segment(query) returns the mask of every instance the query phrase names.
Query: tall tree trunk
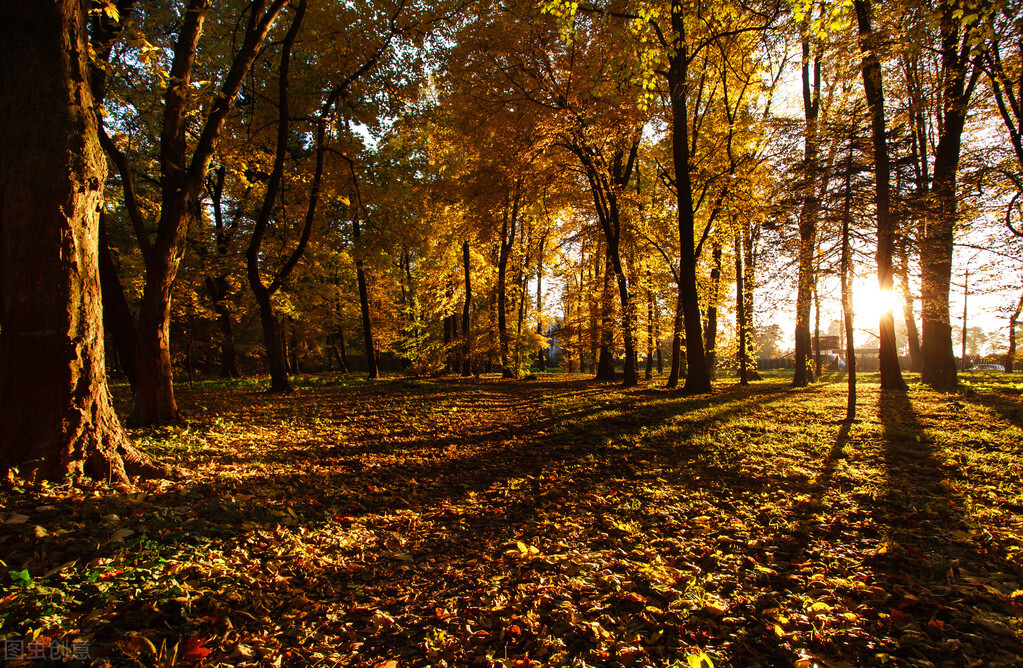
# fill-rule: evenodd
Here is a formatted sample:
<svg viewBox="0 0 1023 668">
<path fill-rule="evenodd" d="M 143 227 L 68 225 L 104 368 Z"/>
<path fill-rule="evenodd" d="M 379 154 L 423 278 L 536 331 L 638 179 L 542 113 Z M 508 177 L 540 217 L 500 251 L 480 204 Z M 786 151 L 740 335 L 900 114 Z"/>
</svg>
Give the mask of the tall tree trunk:
<svg viewBox="0 0 1023 668">
<path fill-rule="evenodd" d="M 660 315 L 658 305 L 655 300 L 654 307 L 654 314 L 656 322 L 658 323 L 655 330 L 655 340 L 657 359 L 657 372 L 659 375 L 663 373 L 663 364 L 662 347 L 660 325 Z"/>
<path fill-rule="evenodd" d="M 288 375 L 284 345 L 278 321 L 273 308 L 270 295 L 266 288 L 260 284 L 251 285 L 259 309 L 261 326 L 271 381 L 269 392 L 289 392 L 293 390 Z"/>
<path fill-rule="evenodd" d="M 305 0 L 300 0 L 295 16 L 283 40 L 278 79 L 278 111 L 276 145 L 272 170 L 262 204 L 256 218 L 246 256 L 247 277 L 260 311 L 260 320 L 264 338 L 264 346 L 271 378 L 270 392 L 291 392 L 293 388 L 289 380 L 285 344 L 278 321 L 273 309 L 272 296 L 278 290 L 303 251 L 311 230 L 319 183 L 322 174 L 324 133 L 322 116 L 316 139 L 317 170 L 315 174 L 304 228 L 299 245 L 268 286 L 264 284 L 259 268 L 262 241 L 269 224 L 283 180 L 283 171 L 289 137 L 289 81 L 291 53 L 303 20 L 307 4 Z M 281 212 L 282 223 L 286 215 Z"/>
<path fill-rule="evenodd" d="M 221 332 L 221 366 L 219 374 L 221 378 L 239 378 L 240 375 L 237 362 L 231 314 L 227 301 L 228 297 L 228 285 L 224 277 L 212 277 L 206 276 L 206 283 L 207 291 L 214 302 L 214 310 L 217 315 L 217 322 Z"/>
<path fill-rule="evenodd" d="M 734 244 L 734 258 L 736 282 L 736 312 L 738 348 L 737 354 L 739 369 L 739 385 L 748 385 L 749 361 L 748 347 L 749 335 L 746 326 L 745 304 L 742 243 L 741 238 L 741 231 L 737 231 Z"/>
<path fill-rule="evenodd" d="M 606 381 L 613 381 L 615 377 L 613 329 L 613 295 L 611 283 L 614 274 L 611 261 L 605 246 L 605 267 L 602 275 L 601 312 L 599 339 L 599 359 L 597 363 L 596 379 Z"/>
<path fill-rule="evenodd" d="M 814 369 L 815 373 L 818 378 L 822 375 L 822 358 L 820 340 L 820 319 L 821 309 L 820 307 L 819 294 L 815 283 L 812 295 L 814 303 L 814 320 L 813 341 L 814 363 Z"/>
<path fill-rule="evenodd" d="M 328 338 L 328 346 L 338 364 L 340 373 L 347 374 L 350 370 L 346 352 L 346 346 L 343 328 L 338 326 L 333 333 Z"/>
<path fill-rule="evenodd" d="M 857 400 L 856 379 L 856 361 L 854 339 L 854 320 L 852 283 L 850 279 L 853 272 L 850 233 L 852 192 L 851 185 L 853 143 L 849 142 L 845 173 L 845 194 L 842 224 L 842 244 L 840 266 L 841 292 L 845 341 L 846 342 L 847 390 L 847 405 L 846 422 L 855 421 Z"/>
<path fill-rule="evenodd" d="M 1015 361 L 1017 349 L 1016 334 L 1016 329 L 1021 313 L 1023 313 L 1023 297 L 1022 295 L 1009 319 L 1008 334 L 1008 349 L 1004 369 L 1006 373 L 1013 373 L 1015 369 Z"/>
<path fill-rule="evenodd" d="M 685 27 L 685 8 L 681 0 L 671 0 L 671 24 L 673 29 L 675 50 L 670 55 L 667 75 L 672 115 L 671 121 L 672 153 L 676 189 L 679 241 L 679 298 L 685 331 L 687 374 L 683 390 L 687 394 L 709 393 L 713 390 L 703 348 L 701 319 L 696 276 L 695 222 L 689 159 L 690 159 L 687 97 L 689 85 L 688 78 L 689 58 Z"/>
<path fill-rule="evenodd" d="M 968 321 L 968 289 L 969 269 L 967 265 L 964 277 L 964 297 L 961 336 L 961 342 L 962 346 L 961 353 L 961 369 L 964 371 L 969 369 L 969 359 L 967 355 L 967 345 L 968 331 L 967 327 Z"/>
<path fill-rule="evenodd" d="M 537 336 L 543 337 L 542 317 L 543 299 L 542 287 L 543 271 L 543 263 L 546 241 L 548 233 L 546 231 L 540 238 L 537 260 L 537 276 L 536 299 L 537 321 Z M 538 368 L 540 372 L 547 372 L 547 357 L 546 353 L 547 347 L 542 344 L 537 353 Z"/>
<path fill-rule="evenodd" d="M 708 304 L 705 332 L 705 351 L 707 368 L 712 379 L 716 377 L 717 358 L 716 351 L 717 325 L 717 316 L 722 260 L 722 248 L 720 242 L 714 239 L 712 251 L 713 266 L 711 272 L 711 292 Z"/>
<path fill-rule="evenodd" d="M 170 318 L 172 278 L 176 273 L 179 259 L 154 252 L 154 258 L 146 265 L 146 279 L 139 310 L 135 357 L 137 379 L 134 397 L 134 404 L 130 421 L 137 425 L 167 424 L 181 420 L 173 390 L 173 373 L 170 355 Z"/>
<path fill-rule="evenodd" d="M 215 311 L 221 332 L 221 361 L 220 378 L 239 378 L 233 331 L 233 325 L 229 303 L 232 291 L 223 268 L 217 275 L 205 275 L 204 282 Z M 237 206 L 231 225 L 225 227 L 223 216 L 222 203 L 223 190 L 226 177 L 226 168 L 222 165 L 215 170 L 215 178 L 212 183 L 212 199 L 217 256 L 221 262 L 227 261 L 229 253 L 229 247 L 241 217 L 242 208 Z"/>
<path fill-rule="evenodd" d="M 970 98 L 981 72 L 971 46 L 973 28 L 963 28 L 964 13 L 958 4 L 942 0 L 937 9 L 940 13 L 941 102 L 942 106 L 938 142 L 935 152 L 932 193 L 933 211 L 920 242 L 921 260 L 921 274 L 923 382 L 938 390 L 953 390 L 958 382 L 954 352 L 952 348 L 949 300 L 955 227 L 958 221 L 957 176 L 961 150 L 961 142 Z"/>
<path fill-rule="evenodd" d="M 102 293 L 104 327 L 110 334 L 120 365 L 133 389 L 136 383 L 135 362 L 136 328 L 109 246 L 104 214 L 100 212 L 99 217 L 99 271 Z"/>
<path fill-rule="evenodd" d="M 637 357 L 634 326 L 635 320 L 635 305 L 628 287 L 628 283 L 619 259 L 615 273 L 622 307 L 622 322 L 624 353 L 623 368 L 623 387 L 630 387 L 638 384 Z"/>
<path fill-rule="evenodd" d="M 817 184 L 821 178 L 819 155 L 819 132 L 818 123 L 820 100 L 820 57 L 819 48 L 815 57 L 811 58 L 811 47 L 808 26 L 802 26 L 802 89 L 805 123 L 803 174 L 803 204 L 799 222 L 798 282 L 796 308 L 795 351 L 795 369 L 792 386 L 804 387 L 815 380 L 809 358 L 811 347 L 810 322 L 811 299 L 815 277 L 813 269 L 816 245 L 817 221 L 820 205 L 817 195 Z"/>
<path fill-rule="evenodd" d="M 593 196 L 595 209 L 606 241 L 606 278 L 613 274 L 618 290 L 621 309 L 621 326 L 624 346 L 623 375 L 623 387 L 635 386 L 638 382 L 637 362 L 634 327 L 636 313 L 621 255 L 622 227 L 622 215 L 620 207 L 620 195 L 630 181 L 638 154 L 639 140 L 635 139 L 631 146 L 627 158 L 622 150 L 615 150 L 609 165 L 601 163 L 599 153 L 581 144 L 572 147 L 585 168 Z M 611 373 L 605 380 L 613 379 L 613 363 Z"/>
<path fill-rule="evenodd" d="M 0 166 L 0 375 L 0 469 L 17 465 L 26 476 L 55 481 L 84 476 L 123 483 L 132 475 L 166 475 L 169 471 L 132 446 L 114 411 L 105 373 L 101 295 L 98 260 L 98 219 L 106 170 L 89 81 L 89 48 L 85 26 L 88 8 L 82 0 L 41 3 L 6 1 L 0 4 L 0 78 L 6 91 L 0 107 L 0 149 L 4 158 Z"/>
<path fill-rule="evenodd" d="M 754 291 L 756 283 L 756 266 L 754 250 L 755 240 L 755 232 L 752 223 L 747 220 L 739 231 L 744 259 L 744 265 L 742 285 L 743 289 L 743 320 L 746 339 L 747 370 L 746 375 L 749 381 L 759 381 L 763 379 L 758 371 L 757 359 L 752 348 L 754 331 L 753 324 L 754 302 Z"/>
<path fill-rule="evenodd" d="M 647 291 L 647 342 L 645 372 L 645 380 L 652 380 L 654 358 L 654 331 L 655 315 L 653 291 L 648 286 Z"/>
<path fill-rule="evenodd" d="M 364 345 L 367 367 L 367 374 L 369 379 L 379 379 L 380 373 L 374 341 L 371 313 L 371 306 L 369 301 L 368 286 L 361 253 L 357 251 L 355 263 L 359 293 Z M 358 245 L 358 234 L 356 234 L 356 242 Z M 359 223 L 354 223 L 356 230 Z"/>
<path fill-rule="evenodd" d="M 509 337 L 507 325 L 507 267 L 515 237 L 518 208 L 518 198 L 516 197 L 514 203 L 506 202 L 504 217 L 502 224 L 498 261 L 497 296 L 498 334 L 500 343 L 502 378 L 514 378 L 516 374 L 512 370 L 509 364 Z"/>
<path fill-rule="evenodd" d="M 472 354 L 471 331 L 471 317 L 472 297 L 470 263 L 470 249 L 468 239 L 463 241 L 462 251 L 464 274 L 464 302 L 462 324 L 462 376 L 467 377 L 472 373 L 471 362 Z"/>
<path fill-rule="evenodd" d="M 873 139 L 875 178 L 876 182 L 875 197 L 877 225 L 877 240 L 876 257 L 878 286 L 882 295 L 891 295 L 893 288 L 892 254 L 895 231 L 893 218 L 890 211 L 891 186 L 890 181 L 890 165 L 886 134 L 882 71 L 877 52 L 879 45 L 871 27 L 871 0 L 855 0 L 855 4 L 862 57 L 862 71 L 865 93 L 870 113 Z M 894 325 L 894 313 L 889 308 L 881 312 L 879 327 L 879 360 L 881 389 L 906 390 L 907 386 L 901 374 Z"/>
<path fill-rule="evenodd" d="M 676 304 L 675 315 L 673 320 L 672 353 L 671 368 L 669 373 L 669 377 L 666 383 L 666 387 L 670 389 L 676 388 L 681 377 L 684 364 L 683 345 L 684 347 L 684 312 L 681 286 L 679 285 L 679 290 Z"/>
<path fill-rule="evenodd" d="M 907 340 L 910 358 L 910 370 L 914 372 L 920 372 L 922 365 L 922 357 L 918 332 L 913 305 L 914 298 L 909 278 L 908 253 L 905 242 L 897 246 L 896 256 L 898 260 L 896 271 L 903 300 L 903 314 L 907 332 Z"/>
</svg>

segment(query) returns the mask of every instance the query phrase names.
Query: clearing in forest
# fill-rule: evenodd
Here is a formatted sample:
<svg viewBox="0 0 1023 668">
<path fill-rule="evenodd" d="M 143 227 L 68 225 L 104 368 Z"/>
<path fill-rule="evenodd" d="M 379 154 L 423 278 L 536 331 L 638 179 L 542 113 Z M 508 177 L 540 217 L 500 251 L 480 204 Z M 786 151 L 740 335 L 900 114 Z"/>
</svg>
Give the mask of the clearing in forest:
<svg viewBox="0 0 1023 668">
<path fill-rule="evenodd" d="M 870 375 L 861 381 L 860 421 L 845 425 L 843 376 L 797 391 L 781 376 L 745 388 L 724 380 L 711 396 L 687 397 L 653 386 L 625 390 L 576 377 L 515 381 L 310 379 L 292 395 L 267 395 L 250 385 L 201 384 L 179 389 L 180 403 L 191 411 L 188 427 L 134 433 L 141 447 L 187 470 L 184 481 L 146 483 L 130 490 L 31 488 L 13 476 L 0 490 L 0 634 L 9 650 L 87 649 L 95 665 L 498 666 L 683 666 L 1018 665 L 1023 659 L 1023 569 L 1023 492 L 1018 484 L 1023 463 L 1023 386 L 977 373 L 960 393 L 881 393 Z"/>
</svg>

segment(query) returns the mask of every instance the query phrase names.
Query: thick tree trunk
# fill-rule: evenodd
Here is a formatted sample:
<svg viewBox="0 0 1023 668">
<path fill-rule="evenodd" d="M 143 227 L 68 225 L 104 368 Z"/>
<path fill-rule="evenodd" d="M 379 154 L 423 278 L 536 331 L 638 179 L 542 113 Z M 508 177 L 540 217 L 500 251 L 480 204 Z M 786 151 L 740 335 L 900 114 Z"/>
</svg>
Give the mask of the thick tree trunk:
<svg viewBox="0 0 1023 668">
<path fill-rule="evenodd" d="M 134 425 L 152 425 L 174 423 L 183 419 L 177 408 L 173 390 L 173 374 L 170 353 L 170 321 L 172 278 L 176 273 L 177 260 L 174 271 L 165 267 L 164 257 L 154 259 L 146 269 L 146 280 L 139 311 L 135 359 L 137 381 L 135 389 L 133 410 L 130 420 Z"/>
<path fill-rule="evenodd" d="M 949 300 L 955 227 L 958 221 L 957 174 L 969 100 L 981 72 L 970 46 L 972 27 L 963 28 L 964 13 L 953 3 L 941 2 L 939 6 L 940 13 L 941 101 L 942 107 L 939 137 L 935 152 L 932 193 L 933 211 L 920 242 L 921 260 L 921 274 L 923 382 L 938 390 L 954 390 L 958 382 L 954 352 L 952 348 Z"/>
<path fill-rule="evenodd" d="M 891 193 L 889 156 L 886 137 L 886 126 L 884 106 L 882 70 L 876 51 L 878 46 L 876 37 L 871 30 L 870 0 L 856 0 L 855 4 L 862 57 L 862 71 L 865 94 L 870 112 L 873 141 L 876 188 L 875 195 L 877 226 L 877 242 L 876 255 L 878 286 L 882 295 L 891 295 L 893 288 L 892 254 L 895 229 L 890 210 Z M 906 390 L 907 386 L 901 374 L 894 325 L 894 313 L 890 310 L 882 310 L 879 324 L 879 355 L 881 389 Z"/>
<path fill-rule="evenodd" d="M 284 345 L 277 319 L 274 312 L 270 295 L 262 285 L 252 285 L 253 290 L 260 312 L 260 322 L 263 334 L 265 350 L 271 379 L 270 393 L 291 392 L 293 388 L 289 380 Z"/>
<path fill-rule="evenodd" d="M 672 111 L 671 131 L 672 135 L 672 153 L 676 188 L 679 241 L 679 272 L 680 300 L 685 332 L 687 372 L 683 390 L 687 394 L 709 393 L 713 390 L 703 348 L 701 319 L 696 276 L 695 235 L 695 222 L 689 162 L 687 93 L 688 89 L 688 58 L 683 7 L 681 2 L 673 0 L 671 21 L 677 42 L 677 49 L 671 56 L 667 75 Z"/>
<path fill-rule="evenodd" d="M 121 426 L 112 405 L 105 374 L 101 296 L 98 261 L 98 215 L 106 171 L 88 78 L 87 7 L 81 0 L 53 2 L 3 2 L 0 6 L 0 78 L 6 91 L 0 104 L 0 149 L 4 158 L 0 163 L 0 329 L 0 443 L 0 468 L 17 466 L 25 476 L 56 481 L 84 476 L 124 483 L 133 475 L 166 475 L 171 472 L 134 448 Z"/>
</svg>

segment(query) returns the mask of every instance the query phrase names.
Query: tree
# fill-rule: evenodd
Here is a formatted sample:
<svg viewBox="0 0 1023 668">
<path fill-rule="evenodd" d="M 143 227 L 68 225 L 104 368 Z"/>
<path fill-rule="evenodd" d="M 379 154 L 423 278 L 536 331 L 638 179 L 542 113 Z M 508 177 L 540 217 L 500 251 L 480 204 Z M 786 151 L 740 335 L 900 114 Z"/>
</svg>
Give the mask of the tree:
<svg viewBox="0 0 1023 668">
<path fill-rule="evenodd" d="M 1013 373 L 1015 365 L 1017 350 L 1016 330 L 1021 313 L 1023 313 L 1023 296 L 1021 296 L 1015 307 L 1011 312 L 1009 317 L 1008 334 L 1008 346 L 1004 368 L 1006 373 Z"/>
<path fill-rule="evenodd" d="M 276 145 L 272 169 L 260 209 L 256 217 L 246 256 L 247 276 L 260 311 L 260 317 L 271 380 L 270 392 L 289 392 L 293 389 L 288 378 L 287 366 L 279 324 L 273 308 L 272 297 L 280 289 L 300 258 L 308 242 L 313 225 L 323 170 L 326 115 L 338 95 L 330 95 L 317 125 L 315 152 L 316 168 L 312 180 L 308 205 L 298 244 L 267 286 L 263 281 L 260 270 L 260 259 L 263 239 L 276 206 L 284 175 L 284 162 L 288 152 L 289 130 L 289 76 L 292 50 L 307 8 L 307 0 L 300 0 L 294 17 L 283 41 L 278 77 L 278 115 Z"/>
<path fill-rule="evenodd" d="M 25 2 L 5 0 L 0 5 L 0 79 L 9 93 L 0 106 L 0 141 L 5 157 L 0 168 L 0 360 L 0 467 L 20 466 L 23 473 L 50 480 L 85 476 L 126 483 L 131 475 L 163 475 L 169 471 L 132 446 L 115 413 L 106 381 L 98 261 L 98 225 L 106 167 L 100 142 L 89 76 L 89 54 L 84 0 Z"/>
<path fill-rule="evenodd" d="M 810 311 L 815 282 L 814 261 L 817 242 L 817 222 L 820 206 L 818 195 L 818 184 L 822 178 L 819 151 L 820 146 L 819 131 L 821 80 L 821 48 L 819 44 L 811 44 L 809 33 L 813 15 L 813 6 L 800 28 L 802 56 L 802 91 L 805 125 L 803 169 L 803 200 L 799 220 L 798 280 L 796 303 L 795 368 L 792 385 L 796 387 L 804 387 L 815 379 L 809 360 L 811 339 L 810 332 Z"/>
<path fill-rule="evenodd" d="M 135 177 L 129 156 L 101 127 L 100 136 L 103 147 L 116 166 L 121 179 L 125 203 L 146 266 L 146 280 L 138 316 L 135 361 L 137 377 L 132 420 L 139 424 L 155 424 L 178 421 L 180 417 L 173 391 L 173 376 L 170 355 L 170 331 L 171 298 L 175 277 L 185 252 L 189 226 L 200 214 L 200 201 L 215 149 L 245 78 L 287 0 L 258 0 L 249 4 L 238 18 L 240 45 L 229 61 L 218 90 L 209 103 L 196 110 L 192 81 L 201 37 L 210 11 L 209 0 L 188 0 L 181 13 L 161 105 L 163 114 L 158 143 L 159 178 L 149 178 L 159 184 L 156 236 L 152 238 L 135 190 Z M 188 141 L 192 132 L 198 139 Z"/>
<path fill-rule="evenodd" d="M 958 2 L 943 0 L 934 8 L 938 25 L 936 45 L 940 59 L 939 94 L 941 102 L 938 141 L 934 155 L 931 208 L 926 229 L 919 241 L 921 258 L 922 338 L 921 346 L 923 358 L 922 381 L 936 389 L 951 390 L 957 386 L 956 363 L 952 343 L 949 303 L 955 230 L 959 219 L 959 201 L 957 182 L 963 133 L 965 128 L 970 99 L 982 72 L 973 48 L 975 33 L 985 20 L 976 10 L 964 11 Z"/>
<path fill-rule="evenodd" d="M 877 224 L 877 250 L 876 254 L 878 286 L 882 294 L 891 294 L 893 289 L 893 273 L 892 266 L 893 242 L 895 231 L 890 209 L 891 196 L 889 154 L 887 145 L 882 72 L 877 52 L 879 44 L 871 25 L 871 0 L 854 0 L 863 63 L 862 68 L 865 95 L 870 113 L 873 139 L 875 178 L 875 200 Z M 882 389 L 903 390 L 908 389 L 900 371 L 895 335 L 894 313 L 888 309 L 881 312 L 879 327 L 880 339 L 880 372 Z"/>
</svg>

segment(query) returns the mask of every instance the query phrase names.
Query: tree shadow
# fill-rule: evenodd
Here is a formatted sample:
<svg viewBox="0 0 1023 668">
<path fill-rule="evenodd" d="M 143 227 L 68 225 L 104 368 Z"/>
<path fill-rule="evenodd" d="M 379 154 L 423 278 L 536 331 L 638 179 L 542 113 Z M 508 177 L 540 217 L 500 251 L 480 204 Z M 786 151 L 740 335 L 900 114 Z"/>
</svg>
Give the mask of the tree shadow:
<svg viewBox="0 0 1023 668">
<path fill-rule="evenodd" d="M 997 546 L 968 530 L 976 525 L 960 495 L 948 486 L 949 472 L 906 392 L 881 392 L 877 404 L 880 432 L 875 440 L 867 423 L 854 431 L 852 423 L 843 421 L 806 494 L 795 499 L 784 516 L 787 530 L 775 532 L 766 554 L 770 555 L 769 570 L 760 565 L 747 576 L 751 587 L 760 592 L 736 609 L 738 615 L 765 620 L 762 628 L 747 631 L 730 658 L 734 665 L 761 663 L 783 665 L 798 661 L 910 665 L 968 665 L 978 653 L 1011 666 L 1023 648 L 1009 627 L 1020 611 L 1010 597 L 1013 579 L 1018 582 L 1022 570 Z M 861 474 L 849 475 L 849 468 L 878 472 L 874 485 L 864 487 Z"/>
<path fill-rule="evenodd" d="M 972 390 L 960 393 L 960 397 L 965 401 L 993 410 L 1003 419 L 1023 431 L 1023 403 L 1019 393 L 1012 393 L 1003 389 L 997 389 L 990 391 L 982 391 Z"/>
</svg>

